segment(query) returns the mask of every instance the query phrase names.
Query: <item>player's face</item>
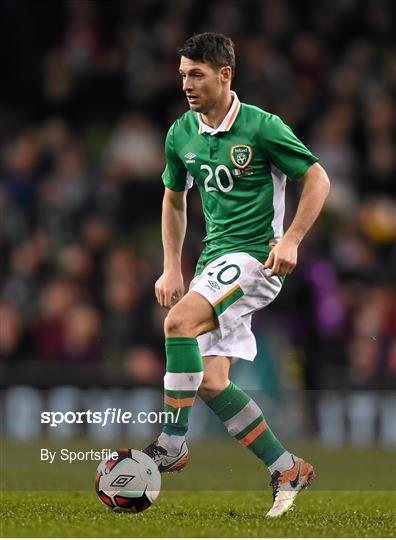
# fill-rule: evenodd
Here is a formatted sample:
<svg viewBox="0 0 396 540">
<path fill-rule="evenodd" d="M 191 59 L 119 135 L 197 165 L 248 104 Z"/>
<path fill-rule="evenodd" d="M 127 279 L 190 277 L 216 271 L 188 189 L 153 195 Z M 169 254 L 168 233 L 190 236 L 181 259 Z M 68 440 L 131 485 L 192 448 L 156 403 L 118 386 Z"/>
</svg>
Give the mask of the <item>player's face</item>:
<svg viewBox="0 0 396 540">
<path fill-rule="evenodd" d="M 185 92 L 190 108 L 194 111 L 206 114 L 220 101 L 224 98 L 226 90 L 230 81 L 230 67 L 218 69 L 210 64 L 205 62 L 194 61 L 182 56 L 180 63 L 179 71 L 183 81 L 183 91 Z"/>
</svg>

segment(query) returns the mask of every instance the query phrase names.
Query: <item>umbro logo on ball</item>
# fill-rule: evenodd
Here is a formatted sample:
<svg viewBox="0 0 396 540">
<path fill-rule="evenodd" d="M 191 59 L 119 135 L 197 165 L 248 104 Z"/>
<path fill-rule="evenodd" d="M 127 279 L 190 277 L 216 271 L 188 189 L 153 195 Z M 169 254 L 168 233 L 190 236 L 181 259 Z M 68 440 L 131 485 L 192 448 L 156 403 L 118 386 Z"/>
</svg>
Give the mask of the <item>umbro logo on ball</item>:
<svg viewBox="0 0 396 540">
<path fill-rule="evenodd" d="M 117 476 L 110 485 L 112 487 L 122 488 L 124 487 L 136 477 L 132 475 L 125 475 L 122 474 Z"/>
</svg>

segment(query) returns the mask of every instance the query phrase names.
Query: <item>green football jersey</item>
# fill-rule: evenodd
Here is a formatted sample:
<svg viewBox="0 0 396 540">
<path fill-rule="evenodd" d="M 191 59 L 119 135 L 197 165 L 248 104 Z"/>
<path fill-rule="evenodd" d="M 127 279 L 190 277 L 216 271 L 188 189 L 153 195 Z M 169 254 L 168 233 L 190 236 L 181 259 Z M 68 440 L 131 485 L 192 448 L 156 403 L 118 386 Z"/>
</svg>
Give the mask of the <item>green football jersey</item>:
<svg viewBox="0 0 396 540">
<path fill-rule="evenodd" d="M 177 119 L 168 131 L 165 144 L 166 166 L 162 176 L 165 187 L 175 191 L 189 190 L 195 182 L 200 192 L 207 233 L 203 241 L 204 247 L 197 265 L 197 274 L 210 262 L 223 254 L 235 252 L 246 252 L 264 263 L 269 253 L 270 247 L 282 237 L 285 205 L 285 192 L 286 178 L 299 179 L 317 159 L 282 121 L 279 117 L 254 106 L 241 103 L 234 92 L 233 103 L 222 123 L 216 130 L 203 123 L 200 114 L 190 110 Z"/>
</svg>

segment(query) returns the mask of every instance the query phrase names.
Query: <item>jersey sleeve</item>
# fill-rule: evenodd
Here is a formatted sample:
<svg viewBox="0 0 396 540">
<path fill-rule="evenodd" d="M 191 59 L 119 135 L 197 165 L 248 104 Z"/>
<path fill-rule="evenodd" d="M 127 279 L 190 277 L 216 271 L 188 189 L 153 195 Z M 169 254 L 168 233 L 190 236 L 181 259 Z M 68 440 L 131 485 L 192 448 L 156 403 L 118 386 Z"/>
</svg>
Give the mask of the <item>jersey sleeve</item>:
<svg viewBox="0 0 396 540">
<path fill-rule="evenodd" d="M 303 176 L 309 167 L 318 160 L 295 135 L 289 126 L 287 126 L 277 115 L 269 115 L 265 119 L 261 129 L 261 135 L 263 147 L 269 159 L 274 165 L 291 179 L 295 180 Z"/>
<path fill-rule="evenodd" d="M 173 124 L 168 131 L 165 143 L 165 148 L 166 166 L 163 172 L 162 177 L 163 182 L 166 187 L 173 191 L 183 191 L 189 188 L 189 179 L 187 170 L 175 151 L 174 138 L 174 133 L 175 125 Z"/>
</svg>

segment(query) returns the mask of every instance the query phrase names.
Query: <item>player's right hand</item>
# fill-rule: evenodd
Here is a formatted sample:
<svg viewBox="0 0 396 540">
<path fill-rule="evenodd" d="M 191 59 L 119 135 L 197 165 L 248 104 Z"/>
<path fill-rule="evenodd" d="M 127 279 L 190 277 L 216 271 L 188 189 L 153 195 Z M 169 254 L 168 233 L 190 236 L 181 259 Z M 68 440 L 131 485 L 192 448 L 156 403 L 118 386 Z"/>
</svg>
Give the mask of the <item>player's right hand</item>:
<svg viewBox="0 0 396 540">
<path fill-rule="evenodd" d="M 155 284 L 155 294 L 158 302 L 161 306 L 169 309 L 179 301 L 183 297 L 185 289 L 182 273 L 178 271 L 164 271 Z"/>
</svg>

